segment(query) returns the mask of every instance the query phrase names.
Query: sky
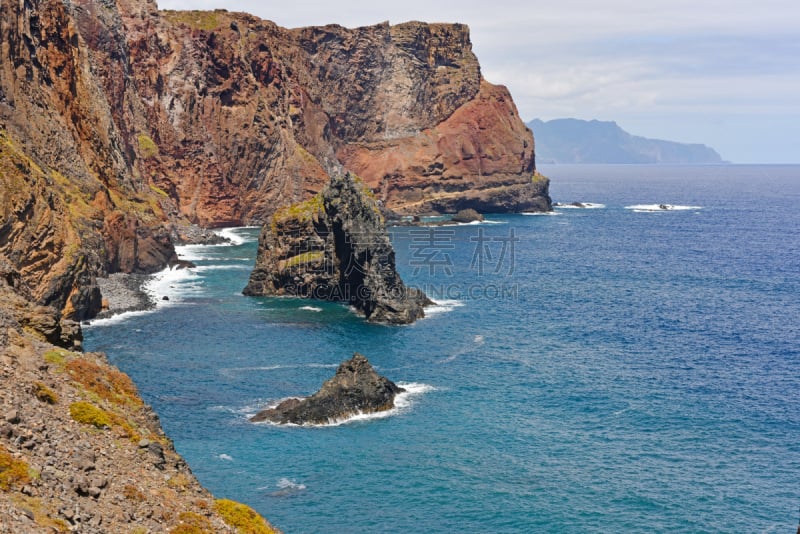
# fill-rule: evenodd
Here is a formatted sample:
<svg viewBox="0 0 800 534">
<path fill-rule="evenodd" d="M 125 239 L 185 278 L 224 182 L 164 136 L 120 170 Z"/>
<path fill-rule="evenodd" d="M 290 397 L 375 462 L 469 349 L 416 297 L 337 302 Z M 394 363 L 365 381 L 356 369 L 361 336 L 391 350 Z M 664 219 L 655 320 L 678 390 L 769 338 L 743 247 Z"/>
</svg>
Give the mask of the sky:
<svg viewBox="0 0 800 534">
<path fill-rule="evenodd" d="M 463 0 L 459 1 L 395 0 L 388 2 L 353 0 L 330 1 L 290 0 L 158 0 L 160 9 L 224 9 L 247 12 L 289 28 L 334 23 L 353 28 L 388 21 L 393 24 L 414 20 L 464 23 L 470 26 L 473 49 L 479 59 L 484 79 L 509 88 L 523 120 L 567 118 L 613 120 L 631 134 L 660 139 L 709 145 L 732 163 L 800 163 L 800 3 L 795 0 L 678 0 L 634 2 L 630 0 Z"/>
</svg>

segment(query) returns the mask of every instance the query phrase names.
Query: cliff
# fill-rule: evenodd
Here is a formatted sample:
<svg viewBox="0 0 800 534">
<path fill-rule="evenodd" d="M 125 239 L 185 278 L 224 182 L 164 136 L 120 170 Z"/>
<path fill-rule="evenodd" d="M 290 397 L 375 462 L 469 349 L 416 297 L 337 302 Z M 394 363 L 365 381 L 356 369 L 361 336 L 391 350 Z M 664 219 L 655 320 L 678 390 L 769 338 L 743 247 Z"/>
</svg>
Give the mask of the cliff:
<svg viewBox="0 0 800 534">
<path fill-rule="evenodd" d="M 131 532 L 138 528 L 143 532 L 241 532 L 235 510 L 246 515 L 261 529 L 247 532 L 274 532 L 273 528 L 245 505 L 216 499 L 202 488 L 161 429 L 157 416 L 142 400 L 128 377 L 108 363 L 102 354 L 76 352 L 79 330 L 58 329 L 60 314 L 52 308 L 32 304 L 25 295 L 22 277 L 0 256 L 0 391 L 0 532 L 83 532 L 88 533 Z"/>
<path fill-rule="evenodd" d="M 520 119 L 507 89 L 483 81 L 466 25 L 410 23 L 350 29 L 334 26 L 288 30 L 246 14 L 225 12 L 159 12 L 154 1 L 120 0 L 115 2 L 34 0 L 22 3 L 4 2 L 0 37 L 0 142 L 3 192 L 0 249 L 20 270 L 37 302 L 59 308 L 67 318 L 82 319 L 98 312 L 101 297 L 93 278 L 116 272 L 152 272 L 175 260 L 172 240 L 193 222 L 205 227 L 262 223 L 280 207 L 312 198 L 332 175 L 350 169 L 363 178 L 386 207 L 402 213 L 454 212 L 464 208 L 493 212 L 550 210 L 546 179 L 535 174 L 533 136 Z"/>
<path fill-rule="evenodd" d="M 348 173 L 332 177 L 330 183 L 318 194 L 308 201 L 280 209 L 263 228 L 259 241 L 256 264 L 244 293 L 251 296 L 291 296 L 349 303 L 372 323 L 409 324 L 424 315 L 423 307 L 431 303 L 421 291 L 406 286 L 396 271 L 395 256 L 379 207 L 372 193 L 359 178 Z"/>
<path fill-rule="evenodd" d="M 718 153 L 710 147 L 700 144 L 688 144 L 647 138 L 630 134 L 613 122 L 592 120 L 588 121 L 573 119 L 558 119 L 545 122 L 537 119 L 527 123 L 536 132 L 538 145 L 537 155 L 539 163 L 634 164 L 701 164 L 724 163 Z"/>
<path fill-rule="evenodd" d="M 99 312 L 102 298 L 96 279 L 114 273 L 152 273 L 176 261 L 173 242 L 192 233 L 192 224 L 207 227 L 264 222 L 283 206 L 313 198 L 331 177 L 349 168 L 358 171 L 388 207 L 410 213 L 471 207 L 484 211 L 550 208 L 546 179 L 535 176 L 532 135 L 519 118 L 507 90 L 483 81 L 466 26 L 418 23 L 350 29 L 334 26 L 288 30 L 246 14 L 224 12 L 161 12 L 151 0 L 0 0 L 0 254 L 8 266 L 0 309 L 11 345 L 2 344 L 5 379 L 2 388 L 4 406 L 51 407 L 26 404 L 39 381 L 61 398 L 83 399 L 79 386 L 60 382 L 40 361 L 54 343 L 72 351 L 81 349 L 78 322 Z M 53 419 L 70 427 L 67 433 L 55 432 L 38 415 L 20 431 L 37 438 L 27 450 L 14 429 L 5 439 L 3 457 L 38 465 L 32 454 L 54 448 L 53 436 L 76 444 L 93 436 L 67 415 L 67 404 L 54 403 Z M 1 498 L 11 530 L 26 531 L 18 521 L 40 517 L 37 511 L 20 512 L 20 501 L 76 498 L 68 489 L 37 497 L 37 485 L 25 484 Z M 112 516 L 48 510 L 45 516 L 92 527 L 83 522 L 99 521 L 115 532 Z M 154 496 L 165 489 L 154 476 L 142 509 L 159 513 Z M 54 468 L 78 481 L 80 475 L 59 458 Z M 97 445 L 108 454 L 109 473 L 118 455 L 111 445 Z M 100 356 L 69 354 L 67 360 L 86 358 L 106 369 Z M 76 482 L 82 493 L 105 489 Z M 187 470 L 175 473 L 187 476 L 191 494 L 197 486 Z M 161 526 L 176 519 L 168 507 Z M 14 339 L 25 339 L 18 352 Z"/>
</svg>

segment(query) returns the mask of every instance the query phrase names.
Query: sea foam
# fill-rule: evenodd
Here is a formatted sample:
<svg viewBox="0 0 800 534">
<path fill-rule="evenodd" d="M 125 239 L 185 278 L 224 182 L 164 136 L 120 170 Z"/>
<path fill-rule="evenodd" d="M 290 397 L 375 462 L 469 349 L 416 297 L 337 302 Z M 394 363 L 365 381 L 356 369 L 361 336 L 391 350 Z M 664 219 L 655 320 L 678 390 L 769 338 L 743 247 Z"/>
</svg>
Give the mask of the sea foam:
<svg viewBox="0 0 800 534">
<path fill-rule="evenodd" d="M 669 204 L 636 204 L 638 205 L 625 206 L 625 209 L 632 210 L 635 212 L 654 212 L 677 211 L 683 211 L 704 209 L 701 206 L 673 205 Z"/>
<path fill-rule="evenodd" d="M 317 424 L 298 425 L 290 423 L 281 425 L 270 421 L 259 422 L 258 424 L 272 426 L 282 426 L 304 428 L 320 428 L 335 427 L 358 422 L 362 422 L 386 418 L 405 413 L 410 410 L 416 400 L 416 398 L 425 393 L 436 390 L 433 386 L 419 383 L 408 383 L 398 382 L 397 385 L 405 390 L 404 392 L 397 394 L 394 400 L 395 407 L 389 410 L 378 412 L 364 413 L 360 412 L 350 416 L 346 417 L 329 420 L 327 423 Z M 274 408 L 282 402 L 291 398 L 301 398 L 299 397 L 288 397 L 271 403 L 262 409 L 267 409 Z M 247 413 L 248 419 L 256 413 Z"/>
</svg>

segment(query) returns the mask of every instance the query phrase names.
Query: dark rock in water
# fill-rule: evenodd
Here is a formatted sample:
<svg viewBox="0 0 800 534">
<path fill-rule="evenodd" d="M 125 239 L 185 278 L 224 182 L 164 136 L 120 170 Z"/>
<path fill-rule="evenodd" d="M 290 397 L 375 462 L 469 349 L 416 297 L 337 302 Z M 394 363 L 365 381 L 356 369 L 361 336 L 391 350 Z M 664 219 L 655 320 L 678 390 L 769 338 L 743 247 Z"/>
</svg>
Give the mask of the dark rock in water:
<svg viewBox="0 0 800 534">
<path fill-rule="evenodd" d="M 162 297 L 162 301 L 168 301 L 170 300 L 168 296 L 166 296 L 166 295 Z"/>
<path fill-rule="evenodd" d="M 262 230 L 255 267 L 243 294 L 254 296 L 292 296 L 350 303 L 370 321 L 395 324 L 406 324 L 424 316 L 423 307 L 432 303 L 423 293 L 404 284 L 395 268 L 395 255 L 379 208 L 371 192 L 358 177 L 349 173 L 333 177 L 321 192 L 308 201 L 278 210 Z"/>
<path fill-rule="evenodd" d="M 361 413 L 373 413 L 393 409 L 395 396 L 405 390 L 384 377 L 377 374 L 364 356 L 356 352 L 351 359 L 342 363 L 337 370 L 335 376 L 325 382 L 319 391 L 313 395 L 304 399 L 289 399 L 282 402 L 276 407 L 261 411 L 250 419 L 253 422 L 269 421 L 280 424 L 323 424 Z"/>
<path fill-rule="evenodd" d="M 458 211 L 452 218 L 452 221 L 460 223 L 467 223 L 479 221 L 484 221 L 484 216 L 473 209 L 469 208 Z"/>
</svg>

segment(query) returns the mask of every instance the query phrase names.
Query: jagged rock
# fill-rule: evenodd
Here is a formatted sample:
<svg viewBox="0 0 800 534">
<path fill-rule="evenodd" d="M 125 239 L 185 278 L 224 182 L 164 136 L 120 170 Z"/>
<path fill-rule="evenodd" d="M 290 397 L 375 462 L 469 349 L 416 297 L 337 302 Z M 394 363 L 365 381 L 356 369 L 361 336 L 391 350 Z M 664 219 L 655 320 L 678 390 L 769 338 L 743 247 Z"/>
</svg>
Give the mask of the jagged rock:
<svg viewBox="0 0 800 534">
<path fill-rule="evenodd" d="M 461 210 L 453 216 L 451 220 L 454 222 L 463 223 L 467 223 L 479 221 L 483 221 L 485 217 L 473 209 L 465 209 Z"/>
<path fill-rule="evenodd" d="M 268 421 L 281 424 L 324 424 L 362 413 L 372 413 L 393 409 L 395 396 L 405 390 L 384 377 L 377 374 L 364 356 L 356 352 L 351 359 L 342 363 L 337 370 L 335 376 L 325 382 L 319 391 L 306 399 L 289 399 L 272 408 L 260 412 L 251 418 L 252 423 Z"/>
<path fill-rule="evenodd" d="M 333 177 L 324 190 L 309 201 L 280 210 L 262 230 L 255 267 L 244 293 L 253 296 L 293 296 L 347 302 L 373 322 L 406 324 L 424 316 L 423 307 L 431 303 L 423 293 L 404 284 L 395 268 L 395 255 L 378 206 L 368 188 L 354 175 L 348 173 Z"/>
</svg>

